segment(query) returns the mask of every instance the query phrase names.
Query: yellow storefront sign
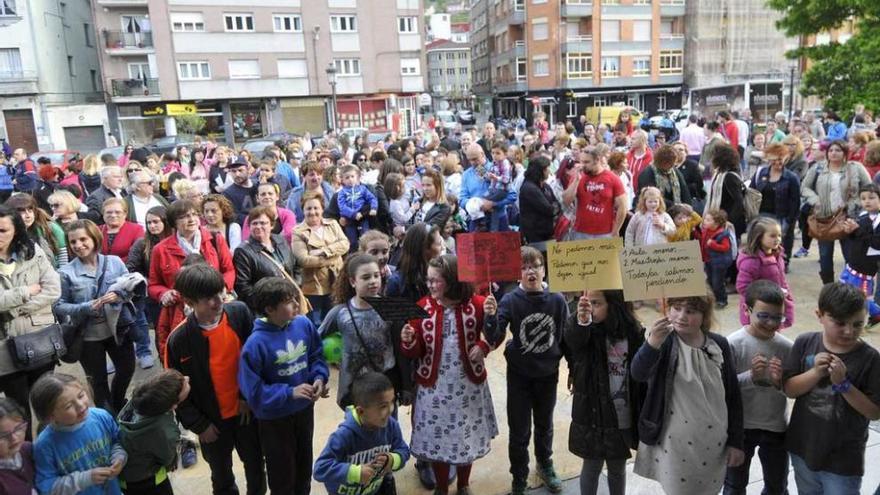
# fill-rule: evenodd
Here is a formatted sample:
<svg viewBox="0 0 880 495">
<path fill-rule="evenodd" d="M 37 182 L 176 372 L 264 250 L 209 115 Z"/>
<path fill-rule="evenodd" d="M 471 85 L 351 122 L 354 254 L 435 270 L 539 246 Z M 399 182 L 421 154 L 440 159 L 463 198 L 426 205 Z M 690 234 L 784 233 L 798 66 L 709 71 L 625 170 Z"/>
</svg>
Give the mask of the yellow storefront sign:
<svg viewBox="0 0 880 495">
<path fill-rule="evenodd" d="M 180 115 L 189 115 L 197 113 L 197 106 L 193 103 L 170 103 L 166 105 L 166 109 L 167 115 L 171 116 Z"/>
</svg>

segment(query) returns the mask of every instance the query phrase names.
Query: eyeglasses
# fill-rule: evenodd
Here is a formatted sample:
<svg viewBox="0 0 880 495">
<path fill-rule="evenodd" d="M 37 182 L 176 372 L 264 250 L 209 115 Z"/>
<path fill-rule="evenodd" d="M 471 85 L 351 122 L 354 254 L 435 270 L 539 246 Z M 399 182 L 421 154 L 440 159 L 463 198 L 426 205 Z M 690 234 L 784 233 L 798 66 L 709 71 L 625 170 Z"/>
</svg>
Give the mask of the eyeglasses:
<svg viewBox="0 0 880 495">
<path fill-rule="evenodd" d="M 9 443 L 12 439 L 13 435 L 20 434 L 24 434 L 28 428 L 28 424 L 26 421 L 22 421 L 15 426 L 11 431 L 1 434 L 0 435 L 0 442 L 4 442 Z"/>
<path fill-rule="evenodd" d="M 524 273 L 530 272 L 531 271 L 537 273 L 543 268 L 543 265 L 523 265 L 520 270 Z"/>
<path fill-rule="evenodd" d="M 758 312 L 754 314 L 757 319 L 761 321 L 770 322 L 784 323 L 788 320 L 784 315 L 780 314 L 773 314 L 765 312 Z"/>
<path fill-rule="evenodd" d="M 251 227 L 256 226 L 269 226 L 271 223 L 268 221 L 254 221 L 250 222 Z"/>
</svg>

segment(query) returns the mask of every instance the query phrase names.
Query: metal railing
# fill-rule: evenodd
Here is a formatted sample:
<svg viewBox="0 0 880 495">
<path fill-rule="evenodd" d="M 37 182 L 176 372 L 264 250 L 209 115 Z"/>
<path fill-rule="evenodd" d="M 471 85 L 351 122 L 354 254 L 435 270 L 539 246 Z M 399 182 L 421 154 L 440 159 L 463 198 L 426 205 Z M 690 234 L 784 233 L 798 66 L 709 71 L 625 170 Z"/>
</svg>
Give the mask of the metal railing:
<svg viewBox="0 0 880 495">
<path fill-rule="evenodd" d="M 158 79 L 115 79 L 111 81 L 112 89 L 112 93 L 114 97 L 132 97 L 159 96 Z"/>
<path fill-rule="evenodd" d="M 593 0 L 565 0 L 564 3 L 566 5 L 591 5 L 593 4 Z"/>
<path fill-rule="evenodd" d="M 592 35 L 570 35 L 566 37 L 566 42 L 570 43 L 585 42 L 591 42 L 593 38 Z"/>
<path fill-rule="evenodd" d="M 152 32 L 148 31 L 134 33 L 119 31 L 103 31 L 106 49 L 132 49 L 153 48 L 153 39 Z"/>
</svg>

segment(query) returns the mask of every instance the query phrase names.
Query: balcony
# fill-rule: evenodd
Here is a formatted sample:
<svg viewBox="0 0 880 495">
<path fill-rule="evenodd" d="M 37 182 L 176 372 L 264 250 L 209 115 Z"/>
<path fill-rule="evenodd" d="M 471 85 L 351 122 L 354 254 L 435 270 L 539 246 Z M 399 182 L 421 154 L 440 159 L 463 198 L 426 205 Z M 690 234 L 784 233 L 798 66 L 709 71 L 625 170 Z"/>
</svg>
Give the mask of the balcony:
<svg viewBox="0 0 880 495">
<path fill-rule="evenodd" d="M 521 25 L 525 23 L 525 12 L 522 10 L 513 10 L 508 13 L 507 20 L 507 24 L 512 26 L 515 25 Z"/>
<path fill-rule="evenodd" d="M 662 16 L 667 17 L 680 17 L 685 15 L 686 7 L 686 0 L 660 0 L 660 11 Z"/>
<path fill-rule="evenodd" d="M 160 95 L 158 83 L 158 79 L 113 79 L 111 82 L 112 96 L 112 100 L 117 103 L 125 102 L 148 101 L 156 101 L 160 100 Z"/>
<path fill-rule="evenodd" d="M 593 46 L 593 39 L 592 35 L 589 34 L 585 35 L 575 35 L 569 36 L 564 40 L 563 51 L 573 53 L 577 52 L 584 53 L 591 53 Z"/>
<path fill-rule="evenodd" d="M 35 94 L 39 93 L 37 72 L 28 70 L 0 69 L 0 94 L 7 95 L 18 95 Z"/>
<path fill-rule="evenodd" d="M 524 40 L 516 40 L 512 47 L 500 52 L 494 57 L 493 64 L 496 65 L 503 65 L 509 62 L 510 60 L 518 58 L 524 58 L 526 55 L 526 45 Z"/>
<path fill-rule="evenodd" d="M 97 0 L 97 4 L 104 7 L 148 7 L 148 0 Z"/>
<path fill-rule="evenodd" d="M 585 17 L 592 16 L 593 8 L 593 0 L 566 0 L 562 7 L 562 17 Z"/>
<path fill-rule="evenodd" d="M 133 33 L 118 31 L 102 31 L 105 41 L 105 48 L 107 53 L 111 55 L 141 55 L 155 52 L 154 51 L 152 32 L 148 31 L 145 32 Z"/>
<path fill-rule="evenodd" d="M 683 50 L 685 43 L 685 38 L 683 34 L 660 34 L 660 46 L 661 50 Z"/>
<path fill-rule="evenodd" d="M 496 85 L 497 93 L 502 94 L 506 93 L 523 92 L 527 91 L 528 87 L 527 81 L 517 79 L 517 80 L 501 82 Z"/>
</svg>

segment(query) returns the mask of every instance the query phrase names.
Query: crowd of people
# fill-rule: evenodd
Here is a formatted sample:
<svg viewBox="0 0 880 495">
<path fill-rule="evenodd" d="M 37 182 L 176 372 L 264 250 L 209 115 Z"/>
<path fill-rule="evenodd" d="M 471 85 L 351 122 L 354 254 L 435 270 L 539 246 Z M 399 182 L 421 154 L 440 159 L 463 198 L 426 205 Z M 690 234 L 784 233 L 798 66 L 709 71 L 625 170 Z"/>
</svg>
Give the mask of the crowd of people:
<svg viewBox="0 0 880 495">
<path fill-rule="evenodd" d="M 487 377 L 486 355 L 504 347 L 511 494 L 526 493 L 532 432 L 538 477 L 552 493 L 563 490 L 553 462 L 554 413 L 561 360 L 566 360 L 573 401 L 568 446 L 582 460 L 581 494 L 596 494 L 603 465 L 607 467 L 610 494 L 625 494 L 626 460 L 635 453 L 635 471 L 676 494 L 745 493 L 753 455 L 761 457 L 765 494 L 786 494 L 790 462 L 800 494 L 859 494 L 869 421 L 880 419 L 880 355 L 859 336 L 880 314 L 873 290 L 880 254 L 880 146 L 869 114 L 858 108 L 850 127 L 833 112 L 753 123 L 748 114 L 723 111 L 709 119 L 691 116 L 683 129 L 652 129 L 623 110 L 614 126 L 578 120 L 550 125 L 539 111 L 527 126 L 459 130 L 422 128 L 406 139 L 392 134 L 376 144 L 329 131 L 319 140 L 296 138 L 267 148 L 259 156 L 205 139 L 160 156 L 130 143 L 121 156 L 90 156 L 59 166 L 41 158 L 34 164 L 20 148 L 0 157 L 0 347 L 0 492 L 14 494 L 173 494 L 169 470 L 196 462 L 195 442 L 210 468 L 213 494 L 240 493 L 231 465 L 233 449 L 243 461 L 247 494 L 308 494 L 313 478 L 335 494 L 396 494 L 394 475 L 412 456 L 421 483 L 436 494 L 469 494 L 473 463 L 488 453 L 500 427 Z M 551 292 L 547 282 L 547 243 L 621 236 L 625 247 L 698 240 L 706 272 L 706 295 L 657 301 L 658 319 L 643 325 L 634 309 L 620 290 L 589 290 L 574 295 Z M 459 280 L 455 237 L 463 233 L 517 231 L 521 236 L 522 277 L 515 283 L 478 287 Z M 795 293 L 787 281 L 790 259 L 807 256 L 814 238 L 819 246 L 821 288 L 816 313 L 821 330 L 790 339 L 778 332 L 795 322 Z M 57 361 L 30 363 L 19 355 L 22 340 L 36 341 L 61 324 L 68 362 L 78 362 L 87 380 L 55 371 Z M 326 439 L 314 439 L 314 402 L 329 397 L 333 387 L 341 426 Z M 713 331 L 714 312 L 728 307 L 728 293 L 737 293 L 740 329 L 725 337 Z M 416 303 L 427 317 L 387 322 L 380 316 L 383 298 Z M 405 406 L 411 414 L 412 438 L 404 439 L 397 419 Z M 834 245 L 839 242 L 847 265 L 838 279 L 834 275 Z M 130 388 L 136 368 L 164 368 Z M 797 225 L 802 236 L 801 248 L 793 250 Z M 313 443 L 325 446 L 315 459 Z"/>
</svg>

